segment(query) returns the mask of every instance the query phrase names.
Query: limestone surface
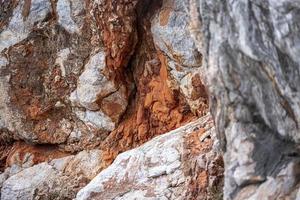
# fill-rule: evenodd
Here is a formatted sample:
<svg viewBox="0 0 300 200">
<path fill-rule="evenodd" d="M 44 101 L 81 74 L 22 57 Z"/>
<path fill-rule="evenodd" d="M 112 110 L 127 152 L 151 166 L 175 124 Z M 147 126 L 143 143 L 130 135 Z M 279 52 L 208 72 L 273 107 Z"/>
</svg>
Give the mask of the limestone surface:
<svg viewBox="0 0 300 200">
<path fill-rule="evenodd" d="M 157 137 L 137 148 L 120 154 L 111 165 L 96 176 L 89 184 L 79 191 L 76 197 L 77 200 L 98 199 L 117 199 L 121 200 L 136 199 L 172 199 L 176 200 L 193 199 L 213 199 L 215 194 L 212 193 L 212 188 L 217 187 L 222 188 L 222 158 L 213 147 L 213 141 L 211 138 L 200 141 L 201 136 L 208 134 L 213 138 L 215 134 L 214 128 L 211 119 L 209 115 L 163 135 Z M 198 172 L 195 174 L 190 172 Z"/>
<path fill-rule="evenodd" d="M 298 199 L 296 195 L 299 188 L 299 171 L 300 167 L 299 158 L 299 122 L 300 118 L 299 89 L 299 71 L 300 67 L 299 46 L 300 37 L 299 33 L 300 5 L 297 0 L 240 0 L 223 1 L 207 0 L 192 0 L 186 3 L 186 7 L 191 17 L 192 31 L 199 48 L 205 58 L 205 76 L 207 80 L 207 86 L 211 96 L 210 103 L 212 114 L 215 119 L 218 137 L 224 152 L 225 176 L 224 199 Z"/>
</svg>

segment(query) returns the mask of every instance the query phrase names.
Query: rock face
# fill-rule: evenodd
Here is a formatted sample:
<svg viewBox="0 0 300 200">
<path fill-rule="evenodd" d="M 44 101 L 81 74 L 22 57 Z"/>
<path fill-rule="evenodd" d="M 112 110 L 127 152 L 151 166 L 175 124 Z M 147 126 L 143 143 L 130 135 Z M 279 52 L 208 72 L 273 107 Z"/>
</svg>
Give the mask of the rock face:
<svg viewBox="0 0 300 200">
<path fill-rule="evenodd" d="M 1 200 L 22 199 L 72 199 L 78 190 L 96 175 L 100 169 L 99 164 L 101 161 L 101 151 L 97 150 L 91 151 L 83 151 L 74 156 L 69 156 L 58 159 L 54 159 L 48 162 L 43 162 L 28 168 L 21 167 L 16 164 L 6 169 L 5 173 L 1 176 L 6 176 L 1 189 Z"/>
<path fill-rule="evenodd" d="M 223 164 L 215 146 L 220 146 L 224 153 L 225 169 L 224 199 L 300 199 L 300 137 L 299 133 L 300 111 L 300 65 L 300 5 L 297 0 L 99 0 L 16 0 L 6 1 L 0 0 L 0 177 L 1 199 L 134 199 L 219 199 L 221 195 Z M 215 129 L 208 113 L 208 100 L 215 125 Z"/>
<path fill-rule="evenodd" d="M 227 1 L 202 0 L 198 1 L 190 1 L 188 6 L 191 16 L 194 36 L 205 59 L 205 67 L 208 89 L 211 96 L 210 105 L 215 121 L 221 144 L 224 151 L 225 171 L 225 180 L 224 195 L 225 199 L 299 199 L 299 183 L 300 179 L 299 146 L 299 126 L 300 114 L 299 99 L 300 95 L 299 86 L 300 82 L 299 75 L 300 64 L 299 43 L 300 36 L 299 32 L 300 6 L 298 1 L 292 0 L 279 1 L 267 0 L 260 1 L 238 0 Z"/>
<path fill-rule="evenodd" d="M 155 136 L 172 130 L 193 119 L 195 115 L 200 116 L 204 115 L 208 109 L 207 96 L 198 71 L 201 66 L 201 56 L 192 40 L 188 37 L 187 14 L 183 12 L 183 7 L 172 1 L 153 2 L 149 1 L 85 1 L 77 1 L 61 0 L 56 2 L 45 0 L 1 2 L 0 45 L 0 92 L 0 126 L 1 136 L 6 140 L 22 140 L 28 143 L 57 145 L 65 151 L 72 153 L 101 146 L 108 164 L 114 159 L 117 154 L 141 144 Z M 171 33 L 180 30 L 177 40 L 167 41 Z M 171 12 L 171 18 L 160 19 L 166 8 Z M 181 17 L 178 22 L 174 18 L 179 12 Z M 194 52 L 192 56 L 187 55 L 186 51 Z M 186 43 L 186 47 L 180 48 L 181 44 Z"/>
<path fill-rule="evenodd" d="M 76 199 L 80 200 L 95 199 L 117 199 L 121 200 L 138 199 L 179 199 L 212 199 L 218 195 L 212 192 L 212 187 L 219 187 L 222 183 L 222 159 L 220 155 L 218 156 L 216 151 L 212 150 L 213 142 L 212 138 L 205 138 L 209 133 L 213 138 L 215 134 L 213 125 L 209 115 L 161 136 L 157 137 L 137 148 L 120 154 L 110 166 L 99 174 L 85 187 L 78 192 Z"/>
<path fill-rule="evenodd" d="M 60 0 L 24 0 L 0 1 L 0 158 L 0 179 L 1 199 L 73 199 L 77 191 L 84 186 L 102 170 L 110 165 L 120 153 L 137 147 L 157 136 L 178 128 L 208 113 L 208 98 L 202 81 L 202 58 L 188 32 L 188 14 L 184 12 L 184 7 L 177 1 L 106 0 L 102 1 Z M 208 169 L 194 166 L 189 171 L 198 170 L 194 174 L 183 172 L 189 166 L 182 166 L 178 172 L 181 180 L 189 180 L 191 195 L 197 196 L 197 191 L 203 191 L 204 196 L 211 194 L 206 185 L 221 185 L 221 174 L 212 174 L 218 181 L 206 181 L 210 175 Z M 180 147 L 190 140 L 177 136 L 178 131 L 174 133 L 173 145 L 181 144 L 176 156 L 185 155 L 185 159 L 192 155 L 185 152 L 189 147 Z M 212 142 L 209 138 L 198 151 L 204 153 L 212 151 Z M 154 153 L 164 152 L 154 140 L 149 146 L 153 145 Z M 180 185 L 180 190 L 172 189 L 176 195 L 183 191 L 187 192 L 188 185 Z M 201 179 L 203 185 L 198 189 L 197 172 L 206 178 Z M 188 160 L 180 160 L 181 165 L 187 165 Z M 139 166 L 148 167 L 146 163 L 140 161 Z M 218 164 L 222 172 L 222 163 L 217 157 Z M 210 159 L 214 159 L 218 155 L 213 152 Z M 180 135 L 191 133 L 184 131 Z M 169 177 L 178 176 L 172 173 Z M 132 179 L 132 183 L 140 180 Z M 196 153 L 191 159 L 196 159 Z"/>
<path fill-rule="evenodd" d="M 188 103 L 192 111 L 201 115 L 203 115 L 203 110 L 206 110 L 207 106 L 207 102 L 204 101 L 208 98 L 203 84 L 201 80 L 203 71 L 198 67 L 202 65 L 202 57 L 197 49 L 193 40 L 190 36 L 190 33 L 188 28 L 189 24 L 189 17 L 185 11 L 183 2 L 174 0 L 164 0 L 159 12 L 156 13 L 152 20 L 151 26 L 151 30 L 156 47 L 166 55 L 166 63 L 168 66 L 170 71 L 170 75 L 174 80 Z"/>
<path fill-rule="evenodd" d="M 98 52 L 103 52 L 96 44 L 92 45 L 90 41 L 93 36 L 92 27 L 87 27 L 87 23 L 92 26 L 93 22 L 90 18 L 90 14 L 84 11 L 90 6 L 80 1 L 73 2 L 71 6 L 69 1 L 58 1 L 56 5 L 47 1 L 19 1 L 12 5 L 8 2 L 2 2 L 3 7 L 8 6 L 5 11 L 8 15 L 1 27 L 1 76 L 1 115 L 0 119 L 1 130 L 5 130 L 15 139 L 20 139 L 28 142 L 50 144 L 66 144 L 66 151 L 78 151 L 91 144 L 89 140 L 93 138 L 97 141 L 96 132 L 107 132 L 108 128 L 112 129 L 112 124 L 107 123 L 107 127 L 90 126 L 82 122 L 77 115 L 77 107 L 71 104 L 69 98 L 72 91 L 76 89 L 77 81 L 83 69 L 89 70 L 96 61 L 93 59 Z M 108 115 L 96 115 L 100 121 L 111 121 Z M 93 115 L 84 121 L 92 121 Z M 81 87 L 81 81 L 78 81 L 79 91 Z M 84 64 L 90 58 L 90 63 Z M 94 132 L 89 130 L 95 128 Z"/>
</svg>

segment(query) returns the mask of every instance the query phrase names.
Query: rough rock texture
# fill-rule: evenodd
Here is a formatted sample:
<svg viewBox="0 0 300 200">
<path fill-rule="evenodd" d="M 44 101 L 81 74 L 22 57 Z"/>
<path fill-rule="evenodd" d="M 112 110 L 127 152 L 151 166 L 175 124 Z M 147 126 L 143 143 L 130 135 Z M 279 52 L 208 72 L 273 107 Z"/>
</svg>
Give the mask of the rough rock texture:
<svg viewBox="0 0 300 200">
<path fill-rule="evenodd" d="M 179 1 L 121 0 L 86 1 L 78 0 L 22 0 L 0 1 L 0 155 L 0 177 L 1 199 L 73 199 L 77 191 L 81 188 L 99 172 L 111 164 L 118 154 L 137 147 L 157 136 L 175 129 L 208 113 L 208 98 L 202 81 L 202 58 L 188 32 L 188 15 Z M 197 180 L 194 180 L 191 194 L 197 195 Z M 203 153 L 211 150 L 211 141 L 207 147 L 203 145 Z M 198 171 L 183 177 L 197 177 Z M 209 194 L 208 188 L 201 187 L 205 194 Z M 102 152 L 97 157 L 91 152 Z M 196 165 L 189 171 L 198 170 Z M 208 170 L 199 168 L 199 173 Z M 183 143 L 183 139 L 177 138 L 179 143 Z"/>
<path fill-rule="evenodd" d="M 127 111 L 124 119 L 116 129 L 107 137 L 102 145 L 104 150 L 103 155 L 103 159 L 107 161 L 103 164 L 110 164 L 118 153 L 125 151 L 142 144 L 155 136 L 179 127 L 183 124 L 196 118 L 192 114 L 186 100 L 179 89 L 179 83 L 175 82 L 170 73 L 171 68 L 167 61 L 167 56 L 156 46 L 153 40 L 153 34 L 148 30 L 151 30 L 151 19 L 153 19 L 155 13 L 159 11 L 160 7 L 157 2 L 149 1 L 143 1 L 137 5 L 138 25 L 137 33 L 139 39 L 134 54 L 131 59 L 129 66 L 132 71 L 136 88 L 136 92 Z M 207 110 L 207 104 L 201 110 L 203 115 Z M 207 103 L 207 98 L 199 99 L 203 104 Z M 200 92 L 205 93 L 205 91 Z"/>
<path fill-rule="evenodd" d="M 107 132 L 107 129 L 112 129 L 112 124 L 107 123 L 107 127 L 103 127 L 100 122 L 96 125 L 90 122 L 96 118 L 100 121 L 111 121 L 108 115 L 93 113 L 87 116 L 83 114 L 84 121 L 77 116 L 79 107 L 71 104 L 69 99 L 71 92 L 76 89 L 77 81 L 80 87 L 82 82 L 78 81 L 82 71 L 92 67 L 93 63 L 86 63 L 89 59 L 93 61 L 94 55 L 103 51 L 99 47 L 95 38 L 92 43 L 91 41 L 95 36 L 92 17 L 86 10 L 90 5 L 80 1 L 74 1 L 71 6 L 69 1 L 60 0 L 56 3 L 45 0 L 37 0 L 35 1 L 17 1 L 16 5 L 4 6 L 11 4 L 6 1 L 1 3 L 9 15 L 2 24 L 0 36 L 1 61 L 1 100 L 0 129 L 7 132 L 11 137 L 33 143 L 56 144 L 65 144 L 68 151 L 78 151 L 89 145 L 95 145 L 99 134 Z"/>
<path fill-rule="evenodd" d="M 172 130 L 193 119 L 193 113 L 202 117 L 207 111 L 207 96 L 197 69 L 201 66 L 201 57 L 192 40 L 188 37 L 187 14 L 183 12 L 183 7 L 169 1 L 156 2 L 146 1 L 76 1 L 61 0 L 57 1 L 38 0 L 32 1 L 19 0 L 21 1 L 1 2 L 0 45 L 0 92 L 0 126 L 1 136 L 7 140 L 22 140 L 31 143 L 59 145 L 64 151 L 75 152 L 88 148 L 94 148 L 100 145 L 106 151 L 108 163 L 120 152 L 127 150 L 143 143 L 156 135 Z M 168 8 L 172 16 L 161 19 L 161 16 L 170 3 L 175 6 Z M 179 31 L 177 40 L 167 41 L 171 33 Z M 181 17 L 178 22 L 174 18 L 179 12 Z M 193 56 L 189 56 L 186 51 L 193 51 Z M 168 42 L 168 49 L 162 44 Z M 180 48 L 184 42 L 187 47 Z M 112 140 L 116 144 L 110 144 Z"/>
<path fill-rule="evenodd" d="M 185 11 L 183 2 L 179 0 L 164 0 L 159 12 L 157 12 L 152 20 L 151 27 L 151 31 L 153 35 L 155 45 L 166 55 L 166 63 L 170 71 L 170 75 L 176 83 L 175 84 L 184 96 L 190 107 L 193 112 L 203 116 L 204 112 L 207 108 L 207 94 L 204 86 L 201 80 L 202 72 L 201 68 L 202 62 L 202 57 L 197 49 L 193 40 L 190 36 L 190 33 L 188 28 L 189 22 L 189 17 Z"/>
<path fill-rule="evenodd" d="M 30 167 L 36 164 L 47 161 L 51 161 L 51 160 L 71 155 L 65 152 L 64 152 L 54 145 L 30 145 L 23 142 L 18 141 L 13 144 L 6 159 L 6 167 L 10 167 L 13 165 L 17 165 L 24 168 L 26 167 Z"/>
<path fill-rule="evenodd" d="M 222 167 L 222 158 L 216 151 L 212 150 L 213 142 L 212 138 L 205 138 L 209 133 L 213 138 L 215 134 L 213 124 L 209 115 L 206 116 L 166 134 L 157 137 L 137 148 L 120 154 L 110 166 L 99 174 L 86 186 L 78 192 L 76 199 L 80 200 L 89 199 L 115 199 L 122 200 L 137 199 L 172 199 L 176 200 L 185 199 L 214 199 L 217 194 L 213 192 L 214 187 L 221 187 L 223 174 Z"/>
<path fill-rule="evenodd" d="M 225 176 L 224 199 L 299 199 L 300 168 L 299 151 L 300 94 L 299 87 L 300 81 L 299 77 L 300 63 L 300 36 L 299 32 L 300 8 L 299 1 L 295 0 L 230 0 L 226 1 L 206 0 L 192 1 L 187 7 L 191 15 L 192 32 L 205 59 L 205 67 L 208 89 L 211 95 L 210 104 L 212 113 L 215 119 L 217 130 L 222 147 L 225 152 L 224 158 L 225 164 Z"/>
<path fill-rule="evenodd" d="M 218 143 L 224 152 L 225 170 L 224 199 L 300 199 L 300 137 L 299 133 L 300 113 L 300 24 L 300 3 L 296 0 L 99 0 L 0 0 L 0 177 L 1 199 L 72 199 L 83 188 L 77 195 L 77 199 L 219 199 L 219 190 L 213 187 L 222 185 L 222 161 L 212 143 Z M 210 101 L 210 109 L 215 122 L 218 141 L 214 140 L 214 129 L 208 115 L 208 97 Z"/>
<path fill-rule="evenodd" d="M 6 170 L 1 176 L 5 176 L 1 191 L 1 200 L 22 199 L 26 200 L 29 199 L 71 199 L 75 196 L 76 192 L 97 174 L 100 169 L 99 164 L 101 161 L 101 151 L 97 150 L 90 151 L 83 151 L 74 156 L 69 156 L 58 159 L 54 159 L 48 162 L 43 162 L 28 168 L 15 164 L 8 168 Z"/>
</svg>

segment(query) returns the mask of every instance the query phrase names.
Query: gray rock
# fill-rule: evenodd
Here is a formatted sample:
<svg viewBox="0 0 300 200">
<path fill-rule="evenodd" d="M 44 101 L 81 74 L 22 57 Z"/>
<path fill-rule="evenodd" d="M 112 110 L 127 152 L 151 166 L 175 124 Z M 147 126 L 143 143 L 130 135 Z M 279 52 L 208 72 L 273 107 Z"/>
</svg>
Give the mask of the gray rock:
<svg viewBox="0 0 300 200">
<path fill-rule="evenodd" d="M 52 184 L 57 175 L 57 174 L 56 170 L 46 163 L 44 163 L 28 168 L 17 174 L 7 179 L 3 184 L 3 186 L 1 190 L 1 200 L 5 200 L 20 199 L 24 200 L 33 199 L 34 195 L 35 189 L 41 187 L 42 183 L 47 181 L 49 183 L 47 184 Z"/>
<path fill-rule="evenodd" d="M 0 69 L 8 64 L 8 60 L 4 57 L 1 57 L 0 55 Z"/>
<path fill-rule="evenodd" d="M 115 128 L 115 123 L 106 115 L 103 112 L 99 111 L 94 111 L 96 112 L 90 111 L 85 111 L 85 112 L 77 110 L 76 113 L 77 117 L 90 127 L 94 128 L 98 130 L 102 130 L 111 131 Z"/>
<path fill-rule="evenodd" d="M 76 90 L 71 93 L 70 98 L 71 101 L 75 107 L 82 107 L 88 110 L 84 111 L 86 112 L 76 111 L 76 115 L 84 122 L 92 126 L 97 129 L 103 129 L 111 131 L 115 128 L 115 126 L 118 121 L 120 116 L 124 113 L 126 109 L 128 104 L 128 100 L 126 94 L 126 88 L 122 85 L 116 85 L 113 81 L 108 79 L 105 74 L 106 67 L 105 58 L 105 54 L 102 50 L 91 57 L 87 64 L 86 63 L 85 68 L 78 80 L 78 84 Z M 113 108 L 109 108 L 109 103 L 113 103 L 116 105 L 120 105 L 120 109 L 116 112 L 108 115 L 103 112 Z M 60 59 L 57 61 L 60 62 L 60 66 L 63 66 Z M 105 106 L 107 102 L 108 106 Z"/>
<path fill-rule="evenodd" d="M 69 1 L 71 0 L 58 0 L 57 3 L 57 8 L 56 8 L 58 16 L 58 21 L 61 26 L 65 28 L 68 32 L 73 33 L 80 33 L 80 29 L 82 25 L 83 21 L 83 20 L 78 19 L 80 20 L 75 21 L 72 19 L 76 16 L 80 15 L 80 13 L 84 11 L 85 5 L 84 6 L 84 1 L 75 0 Z"/>
<path fill-rule="evenodd" d="M 4 172 L 0 173 L 0 188 L 2 188 L 2 186 L 6 179 L 7 180 L 8 179 L 10 172 L 9 174 L 10 168 L 6 168 Z M 1 194 L 0 197 L 1 199 Z"/>
<path fill-rule="evenodd" d="M 210 105 L 215 120 L 221 146 L 225 153 L 225 186 L 224 191 L 225 199 L 248 199 L 240 196 L 241 193 L 248 193 L 249 199 L 278 199 L 282 197 L 296 199 L 289 196 L 299 182 L 299 172 L 290 168 L 299 169 L 299 153 L 300 91 L 299 87 L 300 83 L 299 73 L 300 69 L 300 31 L 299 26 L 300 14 L 300 3 L 296 0 L 279 1 L 271 0 L 232 0 L 228 1 L 204 0 L 191 0 L 187 6 L 191 16 L 191 24 L 196 25 L 192 31 L 198 47 L 205 57 L 205 75 L 209 92 L 211 96 Z"/>
<path fill-rule="evenodd" d="M 194 114 L 203 102 L 203 99 L 197 98 L 195 99 L 192 95 L 195 89 L 192 83 L 192 78 L 198 75 L 202 76 L 202 57 L 198 50 L 194 41 L 190 36 L 189 27 L 189 17 L 185 10 L 182 0 L 164 0 L 161 8 L 152 19 L 151 24 L 151 30 L 156 47 L 165 54 L 167 58 L 167 62 L 171 78 L 174 79 L 174 84 L 181 92 L 185 97 L 187 102 Z"/>
<path fill-rule="evenodd" d="M 190 36 L 188 26 L 189 18 L 184 9 L 183 5 L 180 0 L 164 0 L 163 5 L 161 9 L 154 17 L 152 21 L 151 32 L 152 32 L 154 41 L 158 48 L 165 53 L 173 60 L 177 62 L 180 65 L 187 67 L 197 67 L 201 66 L 201 57 L 197 49 L 193 40 Z"/>
</svg>

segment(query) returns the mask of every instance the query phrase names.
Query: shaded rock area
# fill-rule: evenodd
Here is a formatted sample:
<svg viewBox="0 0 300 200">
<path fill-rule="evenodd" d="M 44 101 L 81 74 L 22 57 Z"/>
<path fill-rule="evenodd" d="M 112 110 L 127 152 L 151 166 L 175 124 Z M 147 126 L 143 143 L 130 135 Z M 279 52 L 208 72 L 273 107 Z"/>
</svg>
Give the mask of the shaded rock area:
<svg viewBox="0 0 300 200">
<path fill-rule="evenodd" d="M 186 3 L 186 7 L 191 17 L 191 31 L 204 58 L 204 68 L 207 86 L 211 96 L 210 103 L 212 114 L 215 120 L 219 140 L 224 152 L 225 176 L 224 199 L 300 199 L 299 192 L 300 175 L 299 116 L 299 98 L 300 92 L 299 83 L 300 55 L 299 46 L 300 37 L 299 30 L 300 8 L 299 1 L 295 0 L 274 1 L 270 0 L 236 0 L 226 1 L 204 0 L 192 0 Z"/>
</svg>

